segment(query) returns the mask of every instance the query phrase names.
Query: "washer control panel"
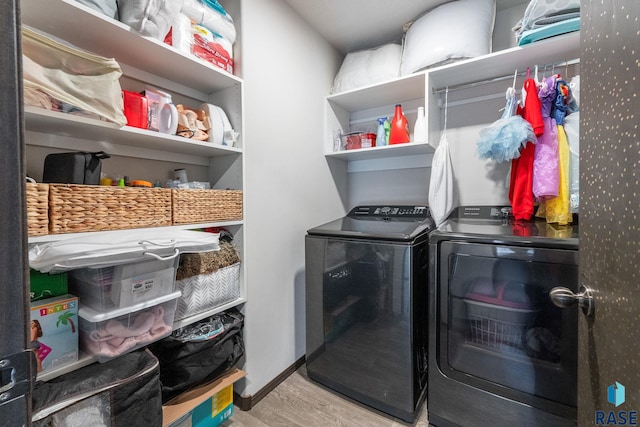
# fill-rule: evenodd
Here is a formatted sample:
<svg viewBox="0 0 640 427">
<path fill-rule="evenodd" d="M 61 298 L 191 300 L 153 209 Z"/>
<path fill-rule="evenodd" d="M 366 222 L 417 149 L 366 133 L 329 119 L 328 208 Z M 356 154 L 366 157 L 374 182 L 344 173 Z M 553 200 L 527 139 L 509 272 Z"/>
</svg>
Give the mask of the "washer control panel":
<svg viewBox="0 0 640 427">
<path fill-rule="evenodd" d="M 429 217 L 429 210 L 427 206 L 411 206 L 403 205 L 399 206 L 359 206 L 354 208 L 349 212 L 348 216 L 357 218 L 362 217 L 377 218 L 375 217 L 390 218 L 399 218 L 403 217 L 416 218 L 425 218 Z"/>
</svg>

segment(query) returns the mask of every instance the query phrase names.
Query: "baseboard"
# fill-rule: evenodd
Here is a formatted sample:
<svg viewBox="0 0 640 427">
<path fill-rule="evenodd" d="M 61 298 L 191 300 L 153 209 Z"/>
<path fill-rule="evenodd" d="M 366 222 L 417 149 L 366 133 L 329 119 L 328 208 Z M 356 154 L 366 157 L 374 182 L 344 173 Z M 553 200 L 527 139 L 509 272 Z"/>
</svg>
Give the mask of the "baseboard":
<svg viewBox="0 0 640 427">
<path fill-rule="evenodd" d="M 296 361 L 256 393 L 254 395 L 246 396 L 242 396 L 234 392 L 233 400 L 236 407 L 243 411 L 248 411 L 263 398 L 273 390 L 281 383 L 285 380 L 305 363 L 305 356 L 303 356 Z"/>
</svg>

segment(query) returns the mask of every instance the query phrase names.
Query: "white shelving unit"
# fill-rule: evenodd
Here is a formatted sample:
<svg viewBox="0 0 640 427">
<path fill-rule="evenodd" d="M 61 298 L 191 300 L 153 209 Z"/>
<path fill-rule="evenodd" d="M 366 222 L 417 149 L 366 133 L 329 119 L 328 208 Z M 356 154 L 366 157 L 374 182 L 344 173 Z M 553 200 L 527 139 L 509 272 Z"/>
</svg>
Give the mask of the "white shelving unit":
<svg viewBox="0 0 640 427">
<path fill-rule="evenodd" d="M 482 85 L 495 79 L 502 79 L 514 74 L 514 69 L 523 72 L 528 67 L 550 65 L 574 60 L 580 56 L 580 36 L 578 31 L 520 47 L 516 47 L 474 58 L 453 63 L 378 84 L 328 96 L 325 105 L 325 157 L 338 159 L 348 162 L 347 171 L 352 172 L 421 167 L 429 167 L 442 130 L 442 109 L 444 98 L 443 90 L 448 87 Z M 425 106 L 428 141 L 335 152 L 334 143 L 337 132 L 346 133 L 369 126 L 369 131 L 375 132 L 376 117 L 392 116 L 394 105 L 400 103 L 412 129 L 415 118 L 417 106 Z M 489 94 L 489 98 L 504 97 L 504 91 L 500 94 Z M 458 96 L 475 96 L 468 92 Z M 506 88 L 509 82 L 503 82 L 501 87 Z"/>
<path fill-rule="evenodd" d="M 534 43 L 509 49 L 431 69 L 426 74 L 427 84 L 426 103 L 427 133 L 430 144 L 436 147 L 442 130 L 441 113 L 444 102 L 444 91 L 448 86 L 451 90 L 462 87 L 469 89 L 460 92 L 462 99 L 474 96 L 479 99 L 495 97 L 504 99 L 505 90 L 511 83 L 515 71 L 522 75 L 529 66 L 533 77 L 533 66 L 538 65 L 542 71 L 543 66 L 550 66 L 549 73 L 554 65 L 579 59 L 580 53 L 580 32 L 574 32 Z M 489 83 L 493 81 L 499 81 L 500 92 L 496 93 Z M 564 67 L 559 66 L 557 71 L 563 71 Z M 473 88 L 476 84 L 480 89 Z M 523 81 L 521 76 L 518 81 Z"/>
<path fill-rule="evenodd" d="M 158 133 L 154 131 L 127 126 L 121 127 L 108 122 L 51 111 L 40 108 L 26 106 L 25 111 L 25 120 L 29 131 L 76 138 L 84 141 L 72 141 L 58 140 L 53 142 L 31 141 L 29 145 L 37 145 L 74 150 L 86 150 L 91 151 L 102 150 L 114 155 L 143 158 L 164 161 L 178 161 L 182 163 L 205 166 L 209 166 L 209 158 L 242 153 L 242 149 L 192 140 L 178 136 Z"/>
<path fill-rule="evenodd" d="M 222 107 L 226 113 L 232 126 L 241 135 L 234 147 L 212 144 L 127 126 L 122 127 L 106 122 L 30 107 L 25 107 L 25 121 L 27 157 L 31 147 L 77 151 L 105 151 L 111 155 L 156 161 L 161 169 L 163 161 L 207 168 L 212 188 L 244 189 L 243 129 L 243 83 L 242 79 L 197 58 L 185 54 L 159 41 L 141 36 L 129 27 L 73 0 L 49 0 L 45 7 L 40 0 L 21 0 L 22 23 L 96 54 L 117 60 L 123 72 L 120 82 L 123 89 L 139 92 L 149 85 L 170 92 L 174 102 L 196 107 L 203 103 L 210 103 Z M 225 227 L 234 234 L 234 243 L 242 254 L 244 246 L 243 220 L 153 228 L 159 235 L 167 228 L 191 229 L 207 227 Z M 204 313 L 176 322 L 173 329 L 181 327 L 246 302 L 247 291 L 243 265 L 240 275 L 240 298 Z M 76 363 L 42 374 L 39 379 L 47 380 L 95 362 L 93 357 L 82 355 Z M 109 233 L 101 232 L 38 236 L 29 238 L 29 244 L 67 239 L 81 235 Z M 240 6 L 230 5 L 229 10 L 235 10 Z"/>
<path fill-rule="evenodd" d="M 378 84 L 332 95 L 326 98 L 325 115 L 326 143 L 324 151 L 327 158 L 333 158 L 348 161 L 348 172 L 356 172 L 370 170 L 393 169 L 411 167 L 418 167 L 429 161 L 434 150 L 426 141 L 422 141 L 343 151 L 336 151 L 333 146 L 337 133 L 345 134 L 354 131 L 368 131 L 376 133 L 377 117 L 392 117 L 396 104 L 401 104 L 405 115 L 409 122 L 409 128 L 413 129 L 417 108 L 425 105 L 425 73 L 419 73 Z"/>
</svg>

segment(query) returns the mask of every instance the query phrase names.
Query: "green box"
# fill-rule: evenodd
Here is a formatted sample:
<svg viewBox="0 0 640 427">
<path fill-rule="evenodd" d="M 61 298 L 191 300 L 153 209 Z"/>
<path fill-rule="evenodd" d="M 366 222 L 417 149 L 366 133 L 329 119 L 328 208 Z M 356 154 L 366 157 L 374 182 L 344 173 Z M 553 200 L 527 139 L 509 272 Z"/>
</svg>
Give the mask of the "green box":
<svg viewBox="0 0 640 427">
<path fill-rule="evenodd" d="M 68 293 L 68 281 L 66 272 L 53 274 L 42 273 L 34 269 L 30 269 L 30 300 L 33 301 L 64 295 Z"/>
</svg>

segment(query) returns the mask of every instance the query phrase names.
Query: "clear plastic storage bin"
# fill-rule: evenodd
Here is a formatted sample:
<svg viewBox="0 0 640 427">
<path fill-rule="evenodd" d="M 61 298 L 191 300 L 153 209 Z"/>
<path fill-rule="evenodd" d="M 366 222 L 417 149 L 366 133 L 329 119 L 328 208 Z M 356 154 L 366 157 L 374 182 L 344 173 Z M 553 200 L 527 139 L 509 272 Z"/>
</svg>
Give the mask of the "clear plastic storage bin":
<svg viewBox="0 0 640 427">
<path fill-rule="evenodd" d="M 176 256 L 169 259 L 157 259 L 141 262 L 98 268 L 86 268 L 69 271 L 69 292 L 79 297 L 81 306 L 88 307 L 102 312 L 116 308 L 124 308 L 168 294 L 174 291 L 175 276 L 179 258 Z"/>
<path fill-rule="evenodd" d="M 78 313 L 79 317 L 80 347 L 89 354 L 96 356 L 99 362 L 104 362 L 142 347 L 170 335 L 172 331 L 177 301 L 181 294 L 180 290 L 160 297 L 124 308 L 120 308 L 104 312 L 81 306 Z"/>
</svg>

